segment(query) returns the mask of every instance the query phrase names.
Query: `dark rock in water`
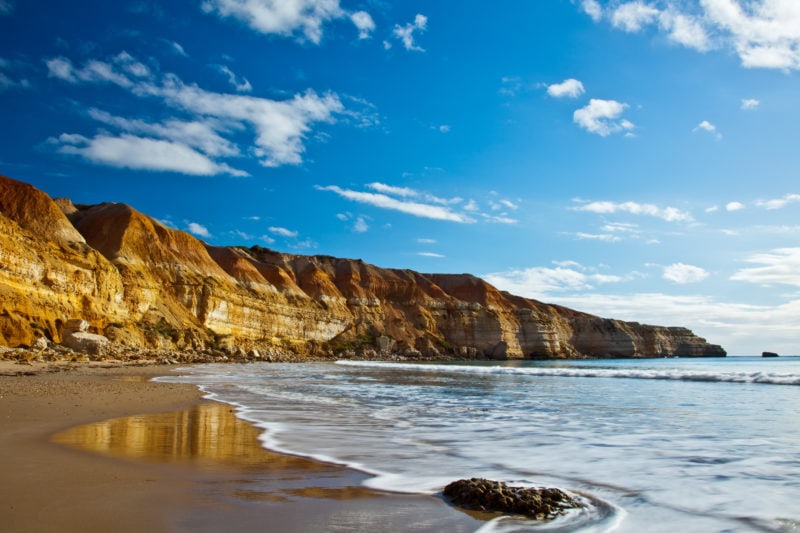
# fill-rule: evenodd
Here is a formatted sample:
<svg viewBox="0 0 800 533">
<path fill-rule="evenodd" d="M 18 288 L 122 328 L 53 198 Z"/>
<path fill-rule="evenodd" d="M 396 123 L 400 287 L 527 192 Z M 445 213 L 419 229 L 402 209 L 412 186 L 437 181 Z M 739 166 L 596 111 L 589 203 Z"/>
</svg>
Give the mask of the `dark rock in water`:
<svg viewBox="0 0 800 533">
<path fill-rule="evenodd" d="M 764 351 L 766 352 L 762 352 L 762 357 L 778 357 L 778 354 L 774 352 L 770 352 Z"/>
<path fill-rule="evenodd" d="M 444 487 L 443 495 L 454 505 L 467 509 L 488 512 L 498 512 L 524 515 L 530 518 L 541 520 L 550 519 L 568 509 L 582 507 L 581 503 L 565 492 L 555 488 L 536 488 L 512 487 L 500 482 L 479 478 L 457 480 Z"/>
</svg>

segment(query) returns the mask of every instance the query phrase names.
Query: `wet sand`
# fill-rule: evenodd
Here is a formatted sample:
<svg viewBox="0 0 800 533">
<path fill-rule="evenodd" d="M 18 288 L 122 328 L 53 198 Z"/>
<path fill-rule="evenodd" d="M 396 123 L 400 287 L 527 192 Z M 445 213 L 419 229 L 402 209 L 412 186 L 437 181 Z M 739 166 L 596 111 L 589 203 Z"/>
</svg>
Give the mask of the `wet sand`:
<svg viewBox="0 0 800 533">
<path fill-rule="evenodd" d="M 46 367 L 32 367 L 2 362 L 0 366 L 0 513 L 3 531 L 253 531 L 474 531 L 484 523 L 447 505 L 436 497 L 382 493 L 360 487 L 365 475 L 345 468 L 267 451 L 257 441 L 259 430 L 235 417 L 230 406 L 204 400 L 194 386 L 150 382 L 150 378 L 170 372 L 167 366 L 108 368 L 81 367 L 53 372 Z M 32 371 L 35 375 L 12 375 Z"/>
</svg>

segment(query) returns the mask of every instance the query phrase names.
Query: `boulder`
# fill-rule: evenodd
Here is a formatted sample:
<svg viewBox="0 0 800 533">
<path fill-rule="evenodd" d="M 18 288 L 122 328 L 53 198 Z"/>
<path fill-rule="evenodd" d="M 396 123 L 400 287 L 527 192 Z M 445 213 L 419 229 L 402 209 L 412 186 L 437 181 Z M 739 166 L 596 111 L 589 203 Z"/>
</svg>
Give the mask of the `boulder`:
<svg viewBox="0 0 800 533">
<path fill-rule="evenodd" d="M 497 512 L 522 515 L 539 520 L 551 519 L 568 509 L 583 507 L 581 503 L 569 494 L 559 489 L 553 488 L 537 488 L 511 487 L 502 482 L 479 478 L 457 480 L 444 487 L 443 496 L 454 505 L 467 509 L 488 512 Z"/>
<path fill-rule="evenodd" d="M 66 322 L 63 328 L 64 335 L 75 332 L 87 332 L 90 325 L 86 320 L 80 319 L 71 319 Z"/>
<path fill-rule="evenodd" d="M 65 334 L 61 344 L 77 352 L 86 353 L 96 355 L 101 355 L 107 352 L 110 346 L 109 339 L 105 336 L 79 331 Z"/>
</svg>

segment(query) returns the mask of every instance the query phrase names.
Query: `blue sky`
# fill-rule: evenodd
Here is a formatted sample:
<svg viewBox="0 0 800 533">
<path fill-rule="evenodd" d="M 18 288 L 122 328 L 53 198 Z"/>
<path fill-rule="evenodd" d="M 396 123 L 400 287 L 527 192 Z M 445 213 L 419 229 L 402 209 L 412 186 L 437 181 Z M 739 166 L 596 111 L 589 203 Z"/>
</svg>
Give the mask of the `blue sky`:
<svg viewBox="0 0 800 533">
<path fill-rule="evenodd" d="M 0 0 L 0 172 L 79 203 L 120 201 L 215 245 L 261 245 L 285 252 L 359 258 L 380 266 L 431 272 L 474 273 L 511 292 L 605 316 L 648 323 L 686 326 L 735 354 L 800 353 L 800 152 L 800 3 L 795 0 L 546 0 L 460 1 L 235 0 L 82 2 Z"/>
</svg>

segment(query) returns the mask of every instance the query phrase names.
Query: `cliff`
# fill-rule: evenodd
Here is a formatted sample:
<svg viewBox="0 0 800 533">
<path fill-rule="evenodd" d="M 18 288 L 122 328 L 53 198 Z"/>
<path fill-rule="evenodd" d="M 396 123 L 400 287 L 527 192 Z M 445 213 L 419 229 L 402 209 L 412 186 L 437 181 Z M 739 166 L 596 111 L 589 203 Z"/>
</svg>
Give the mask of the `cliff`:
<svg viewBox="0 0 800 533">
<path fill-rule="evenodd" d="M 323 356 L 371 356 L 397 354 L 408 357 L 533 358 L 707 356 L 725 355 L 725 351 L 683 328 L 670 328 L 606 319 L 502 292 L 472 275 L 422 274 L 407 270 L 384 269 L 355 260 L 285 254 L 255 246 L 251 248 L 210 246 L 184 232 L 172 229 L 124 204 L 76 205 L 65 199 L 54 200 L 34 187 L 0 175 L 0 344 L 9 346 L 30 345 L 41 335 L 60 343 L 67 320 L 78 317 L 90 322 L 90 329 L 121 345 L 186 350 L 222 348 L 268 349 Z"/>
</svg>

